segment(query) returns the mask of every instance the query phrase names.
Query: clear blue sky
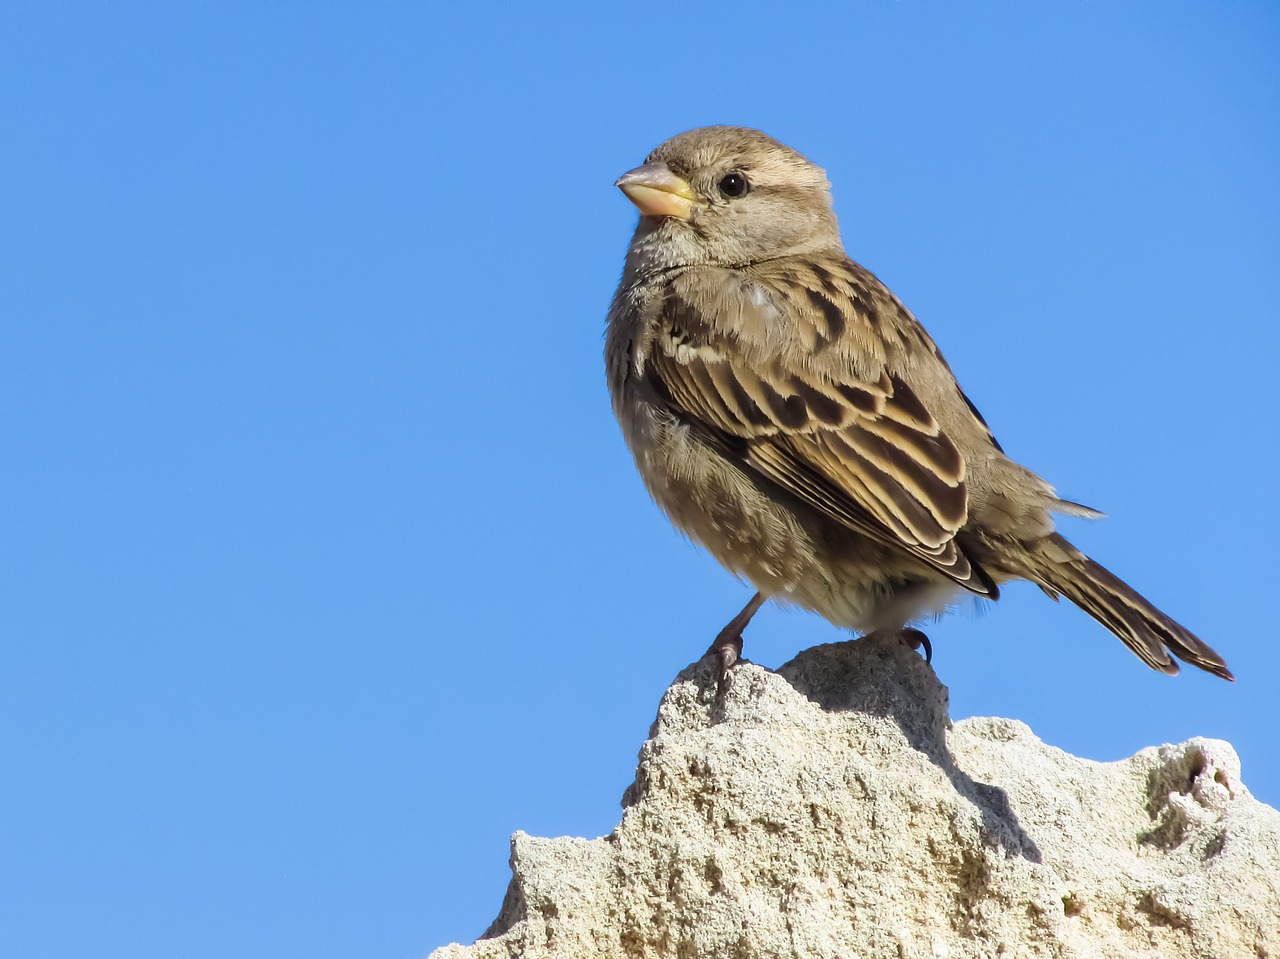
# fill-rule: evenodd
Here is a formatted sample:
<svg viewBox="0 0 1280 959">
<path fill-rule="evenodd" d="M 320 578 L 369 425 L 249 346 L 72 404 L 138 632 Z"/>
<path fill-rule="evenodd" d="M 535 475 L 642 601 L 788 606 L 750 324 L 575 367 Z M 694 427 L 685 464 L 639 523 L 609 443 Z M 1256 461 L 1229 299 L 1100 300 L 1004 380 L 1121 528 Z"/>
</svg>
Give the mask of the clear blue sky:
<svg viewBox="0 0 1280 959">
<path fill-rule="evenodd" d="M 669 134 L 711 122 L 759 126 L 828 167 L 847 246 L 925 321 L 1007 449 L 1074 497 L 1113 516 L 1067 533 L 1221 650 L 1241 680 L 1234 687 L 1192 670 L 1172 679 L 1152 672 L 1086 616 L 1023 586 L 981 616 L 964 611 L 929 629 L 955 714 L 1015 716 L 1057 747 L 1103 761 L 1199 734 L 1233 741 L 1255 794 L 1280 805 L 1275 610 L 1280 267 L 1280 9 L 1271 3 L 829 3 L 797 15 L 758 5 L 337 4 L 7 4 L 0 16 L 0 449 L 0 629 L 0 952 L 7 957 L 411 957 L 482 932 L 501 903 L 511 831 L 592 836 L 609 832 L 661 693 L 750 593 L 680 538 L 647 500 L 609 412 L 601 360 L 602 322 L 636 213 L 610 184 Z M 815 616 L 767 610 L 748 631 L 748 657 L 771 667 L 840 634 Z"/>
</svg>

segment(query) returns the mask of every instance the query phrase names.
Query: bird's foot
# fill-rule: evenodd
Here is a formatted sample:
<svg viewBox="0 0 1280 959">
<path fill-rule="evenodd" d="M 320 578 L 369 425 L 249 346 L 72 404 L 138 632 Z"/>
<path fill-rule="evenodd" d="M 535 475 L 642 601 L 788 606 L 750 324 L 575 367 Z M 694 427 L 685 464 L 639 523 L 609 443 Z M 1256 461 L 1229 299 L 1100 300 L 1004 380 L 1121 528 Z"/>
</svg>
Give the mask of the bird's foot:
<svg viewBox="0 0 1280 959">
<path fill-rule="evenodd" d="M 734 629 L 732 623 L 720 632 L 705 655 L 713 658 L 717 668 L 717 679 L 719 683 L 723 683 L 727 677 L 729 669 L 741 658 L 743 643 L 741 628 Z"/>
<path fill-rule="evenodd" d="M 923 649 L 926 663 L 931 663 L 932 655 L 932 646 L 928 636 L 918 629 L 910 628 L 904 628 L 899 630 L 875 630 L 864 634 L 863 638 L 895 636 L 911 649 L 918 650 Z"/>
<path fill-rule="evenodd" d="M 900 639 L 915 651 L 923 648 L 925 661 L 931 664 L 932 654 L 932 646 L 928 636 L 918 629 L 910 628 L 904 628 L 900 633 Z"/>
<path fill-rule="evenodd" d="M 742 632 L 751 619 L 768 597 L 758 591 L 750 601 L 720 632 L 703 657 L 713 657 L 717 665 L 717 676 L 718 684 L 723 686 L 730 668 L 741 659 L 743 644 Z"/>
</svg>

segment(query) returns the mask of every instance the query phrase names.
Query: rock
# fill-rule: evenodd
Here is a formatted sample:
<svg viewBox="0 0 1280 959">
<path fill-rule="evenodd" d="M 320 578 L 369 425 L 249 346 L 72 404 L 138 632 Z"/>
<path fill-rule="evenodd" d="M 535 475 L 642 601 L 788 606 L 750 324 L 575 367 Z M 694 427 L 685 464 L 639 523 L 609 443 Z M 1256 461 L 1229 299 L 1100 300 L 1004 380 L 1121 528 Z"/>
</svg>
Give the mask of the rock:
<svg viewBox="0 0 1280 959">
<path fill-rule="evenodd" d="M 1078 759 L 1039 741 L 1023 723 L 998 718 L 948 722 L 946 690 L 916 653 L 897 640 L 868 639 L 811 648 L 775 672 L 748 663 L 735 668 L 719 693 L 706 663 L 685 669 L 664 696 L 616 829 L 601 839 L 512 837 L 513 878 L 496 921 L 475 945 L 441 947 L 430 959 L 507 959 L 511 957 L 832 957 L 890 959 L 1022 957 L 1280 958 L 1280 813 L 1254 799 L 1241 782 L 1238 757 L 1226 742 L 1203 739 L 1149 749 L 1114 764 Z"/>
</svg>

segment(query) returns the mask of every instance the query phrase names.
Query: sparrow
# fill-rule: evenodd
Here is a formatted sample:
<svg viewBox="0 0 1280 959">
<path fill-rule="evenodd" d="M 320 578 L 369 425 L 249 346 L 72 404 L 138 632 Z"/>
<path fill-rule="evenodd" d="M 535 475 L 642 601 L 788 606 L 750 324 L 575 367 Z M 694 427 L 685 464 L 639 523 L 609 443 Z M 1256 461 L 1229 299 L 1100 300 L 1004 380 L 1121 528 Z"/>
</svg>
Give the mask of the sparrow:
<svg viewBox="0 0 1280 959">
<path fill-rule="evenodd" d="M 720 633 L 710 647 L 722 680 L 741 655 L 743 629 L 767 599 L 811 609 L 835 625 L 863 633 L 893 631 L 930 646 L 911 625 L 944 612 L 966 593 L 995 601 L 1006 581 L 1029 580 L 1055 599 L 1065 596 L 1120 638 L 1148 667 L 1177 674 L 1175 657 L 1230 681 L 1234 678 L 1219 654 L 1054 530 L 1054 513 L 1097 518 L 1102 513 L 1058 497 L 1048 482 L 1008 457 L 921 324 L 881 281 L 845 254 L 824 169 L 758 130 L 715 125 L 678 134 L 615 183 L 641 214 L 607 318 L 605 360 L 613 408 L 647 490 L 676 527 L 758 591 Z"/>
</svg>

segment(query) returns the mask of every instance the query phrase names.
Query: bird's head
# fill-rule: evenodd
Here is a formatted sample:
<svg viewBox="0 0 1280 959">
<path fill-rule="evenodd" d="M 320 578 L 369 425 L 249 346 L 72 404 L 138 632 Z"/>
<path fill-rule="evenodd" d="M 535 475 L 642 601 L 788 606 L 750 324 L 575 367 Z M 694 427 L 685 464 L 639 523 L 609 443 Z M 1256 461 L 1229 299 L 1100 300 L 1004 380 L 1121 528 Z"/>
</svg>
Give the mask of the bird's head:
<svg viewBox="0 0 1280 959">
<path fill-rule="evenodd" d="M 632 247 L 633 267 L 641 272 L 675 267 L 708 265 L 735 267 L 787 255 L 811 254 L 840 247 L 838 227 L 832 208 L 829 184 L 824 171 L 797 152 L 758 131 L 742 127 L 712 126 L 681 133 L 657 147 L 641 166 L 623 175 L 615 183 L 642 213 Z"/>
</svg>

